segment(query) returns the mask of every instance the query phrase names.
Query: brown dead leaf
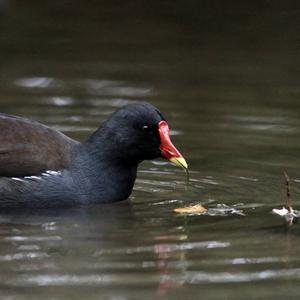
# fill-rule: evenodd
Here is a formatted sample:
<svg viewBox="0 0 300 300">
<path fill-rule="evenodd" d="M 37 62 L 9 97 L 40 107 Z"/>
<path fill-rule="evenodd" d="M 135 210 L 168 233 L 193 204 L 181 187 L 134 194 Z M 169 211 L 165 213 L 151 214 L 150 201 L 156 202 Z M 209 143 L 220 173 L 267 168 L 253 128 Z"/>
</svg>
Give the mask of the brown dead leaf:
<svg viewBox="0 0 300 300">
<path fill-rule="evenodd" d="M 179 208 L 174 209 L 174 212 L 183 214 L 186 213 L 203 213 L 207 211 L 207 209 L 201 205 L 199 204 L 197 204 L 197 205 L 185 207 Z"/>
</svg>

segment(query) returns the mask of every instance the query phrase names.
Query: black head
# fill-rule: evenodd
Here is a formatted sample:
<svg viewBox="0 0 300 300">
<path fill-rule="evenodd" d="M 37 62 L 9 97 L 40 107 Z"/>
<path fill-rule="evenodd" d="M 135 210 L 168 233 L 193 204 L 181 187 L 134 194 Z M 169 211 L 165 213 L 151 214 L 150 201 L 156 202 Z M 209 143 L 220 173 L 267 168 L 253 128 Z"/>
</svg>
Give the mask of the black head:
<svg viewBox="0 0 300 300">
<path fill-rule="evenodd" d="M 159 110 L 149 103 L 133 103 L 135 104 L 130 104 L 122 108 L 112 115 L 112 116 L 106 124 L 108 126 L 112 129 L 115 129 L 113 142 L 118 145 L 119 152 L 130 161 L 137 162 L 144 160 L 157 158 L 161 156 L 159 147 L 161 143 L 158 128 L 159 121 L 165 120 L 159 111 Z"/>
<path fill-rule="evenodd" d="M 181 154 L 171 142 L 169 134 L 169 128 L 167 123 L 159 110 L 149 103 L 143 102 L 141 103 L 129 104 L 116 111 L 90 138 L 87 142 L 90 150 L 103 160 L 113 161 L 135 165 L 142 161 L 162 157 L 167 159 L 176 165 L 185 168 L 189 167 Z"/>
<path fill-rule="evenodd" d="M 109 154 L 116 159 L 121 159 L 129 163 L 138 163 L 144 160 L 161 157 L 161 152 L 160 147 L 161 141 L 159 133 L 159 122 L 165 120 L 159 110 L 149 103 L 142 102 L 127 105 L 115 112 L 93 135 L 89 140 L 101 151 L 105 150 L 110 152 Z"/>
</svg>

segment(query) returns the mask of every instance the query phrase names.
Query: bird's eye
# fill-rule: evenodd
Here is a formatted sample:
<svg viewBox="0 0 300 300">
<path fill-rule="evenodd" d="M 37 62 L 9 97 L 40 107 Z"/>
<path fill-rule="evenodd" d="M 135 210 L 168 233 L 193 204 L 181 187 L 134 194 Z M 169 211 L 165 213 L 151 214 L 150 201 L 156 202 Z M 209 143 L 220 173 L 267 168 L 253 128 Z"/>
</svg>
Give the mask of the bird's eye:
<svg viewBox="0 0 300 300">
<path fill-rule="evenodd" d="M 149 126 L 147 125 L 145 125 L 141 128 L 145 131 L 148 131 L 149 130 Z"/>
<path fill-rule="evenodd" d="M 147 123 L 145 125 L 145 122 L 142 126 L 141 123 L 138 128 L 139 128 L 140 131 L 147 135 L 153 135 L 157 132 L 155 131 L 159 132 L 158 131 L 156 127 L 156 125 Z"/>
</svg>

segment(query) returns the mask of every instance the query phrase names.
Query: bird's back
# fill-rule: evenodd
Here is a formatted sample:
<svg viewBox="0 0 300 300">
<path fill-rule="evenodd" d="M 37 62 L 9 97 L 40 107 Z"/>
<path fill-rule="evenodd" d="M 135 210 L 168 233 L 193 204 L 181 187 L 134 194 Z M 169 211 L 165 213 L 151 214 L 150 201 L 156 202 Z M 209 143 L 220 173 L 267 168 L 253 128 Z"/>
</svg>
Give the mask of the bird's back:
<svg viewBox="0 0 300 300">
<path fill-rule="evenodd" d="M 23 118 L 4 114 L 0 114 L 0 176 L 26 176 L 35 175 L 47 170 L 58 170 L 66 168 L 70 163 L 73 147 L 78 143 L 63 134 L 40 123 Z"/>
</svg>

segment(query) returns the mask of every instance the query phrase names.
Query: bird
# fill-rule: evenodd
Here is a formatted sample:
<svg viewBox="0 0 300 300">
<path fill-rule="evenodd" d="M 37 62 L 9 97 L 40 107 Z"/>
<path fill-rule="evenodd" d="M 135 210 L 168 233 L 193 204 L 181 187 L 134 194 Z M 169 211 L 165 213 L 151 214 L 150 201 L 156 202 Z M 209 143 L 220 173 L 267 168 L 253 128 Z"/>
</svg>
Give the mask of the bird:
<svg viewBox="0 0 300 300">
<path fill-rule="evenodd" d="M 132 192 L 136 178 L 138 165 L 145 160 L 152 160 L 158 158 L 164 158 L 187 170 L 188 165 L 181 153 L 173 144 L 170 138 L 168 123 L 159 110 L 151 104 L 146 102 L 138 102 L 125 105 L 109 116 L 91 136 L 82 142 L 75 141 L 58 131 L 36 121 L 13 115 L 0 114 L 0 208 L 56 208 L 115 202 L 127 199 Z"/>
</svg>

